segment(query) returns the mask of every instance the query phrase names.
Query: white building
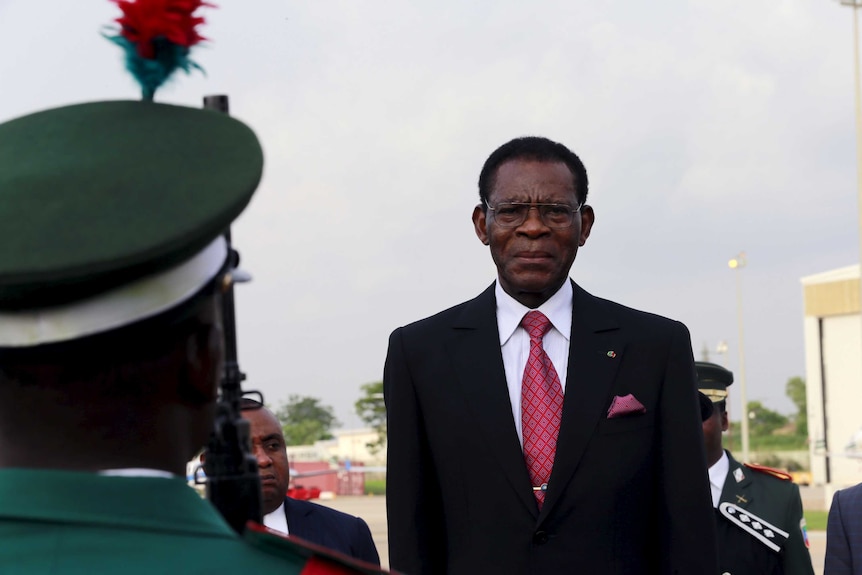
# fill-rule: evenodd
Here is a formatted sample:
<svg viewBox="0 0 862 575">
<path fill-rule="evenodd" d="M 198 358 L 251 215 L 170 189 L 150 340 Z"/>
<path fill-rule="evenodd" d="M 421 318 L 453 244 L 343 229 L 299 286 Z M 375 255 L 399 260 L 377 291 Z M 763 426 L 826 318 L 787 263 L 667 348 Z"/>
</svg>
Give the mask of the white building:
<svg viewBox="0 0 862 575">
<path fill-rule="evenodd" d="M 385 443 L 382 449 L 373 454 L 367 444 L 377 441 L 378 435 L 371 427 L 345 430 L 336 430 L 332 432 L 334 438 L 329 440 L 319 440 L 312 445 L 300 446 L 287 446 L 288 457 L 291 462 L 310 461 L 319 461 L 360 463 L 369 466 L 384 466 L 386 462 L 386 454 Z"/>
<path fill-rule="evenodd" d="M 827 484 L 830 491 L 862 482 L 862 451 L 848 445 L 862 425 L 862 323 L 860 317 L 859 265 L 854 265 L 802 278 L 804 298 L 804 326 L 808 422 L 812 473 L 814 484 Z"/>
</svg>

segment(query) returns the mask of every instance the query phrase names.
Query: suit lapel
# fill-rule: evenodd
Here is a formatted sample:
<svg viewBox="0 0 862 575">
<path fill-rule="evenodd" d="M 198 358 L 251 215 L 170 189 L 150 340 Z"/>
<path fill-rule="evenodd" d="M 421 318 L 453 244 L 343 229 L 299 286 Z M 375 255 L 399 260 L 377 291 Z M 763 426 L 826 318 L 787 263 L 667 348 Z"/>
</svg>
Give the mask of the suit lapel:
<svg viewBox="0 0 862 575">
<path fill-rule="evenodd" d="M 563 411 L 554 464 L 545 501 L 539 519 L 546 517 L 561 497 L 574 474 L 597 425 L 606 414 L 613 382 L 625 348 L 617 320 L 605 312 L 601 301 L 586 292 L 573 282 L 573 317 Z"/>
<path fill-rule="evenodd" d="M 534 516 L 538 514 L 521 448 L 512 418 L 512 409 L 504 370 L 496 317 L 496 303 L 493 283 L 489 288 L 469 303 L 453 325 L 453 335 L 447 346 L 461 389 L 474 417 L 477 428 L 484 437 L 489 450 L 499 464 L 503 473 L 524 504 Z"/>
<path fill-rule="evenodd" d="M 309 507 L 303 509 L 292 499 L 286 496 L 284 504 L 284 510 L 287 522 L 289 534 L 294 535 L 303 539 L 315 541 L 315 535 L 314 522 L 308 520 L 307 516 L 311 514 L 313 508 Z"/>
</svg>

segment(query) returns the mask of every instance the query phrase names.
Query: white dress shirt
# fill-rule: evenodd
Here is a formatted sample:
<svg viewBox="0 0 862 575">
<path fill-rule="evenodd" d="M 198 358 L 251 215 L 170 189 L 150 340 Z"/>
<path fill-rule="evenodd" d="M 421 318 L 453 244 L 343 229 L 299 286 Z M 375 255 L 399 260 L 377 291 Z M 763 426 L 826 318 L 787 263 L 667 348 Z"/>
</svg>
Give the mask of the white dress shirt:
<svg viewBox="0 0 862 575">
<path fill-rule="evenodd" d="M 708 472 L 712 498 L 714 508 L 718 507 L 723 488 L 729 469 L 729 459 L 726 451 L 723 451 L 720 459 L 709 468 Z"/>
<path fill-rule="evenodd" d="M 277 509 L 263 517 L 263 522 L 266 527 L 280 532 L 284 534 L 289 534 L 288 527 L 283 501 L 282 503 Z"/>
<path fill-rule="evenodd" d="M 504 367 L 515 427 L 519 440 L 523 448 L 521 409 L 521 396 L 523 377 L 529 355 L 530 338 L 528 332 L 519 324 L 530 309 L 513 298 L 503 290 L 498 280 L 495 289 L 497 321 Z M 548 355 L 559 377 L 563 393 L 565 392 L 573 309 L 573 289 L 570 281 L 566 281 L 554 295 L 537 309 L 550 319 L 552 327 L 545 335 L 543 341 L 543 348 Z"/>
</svg>

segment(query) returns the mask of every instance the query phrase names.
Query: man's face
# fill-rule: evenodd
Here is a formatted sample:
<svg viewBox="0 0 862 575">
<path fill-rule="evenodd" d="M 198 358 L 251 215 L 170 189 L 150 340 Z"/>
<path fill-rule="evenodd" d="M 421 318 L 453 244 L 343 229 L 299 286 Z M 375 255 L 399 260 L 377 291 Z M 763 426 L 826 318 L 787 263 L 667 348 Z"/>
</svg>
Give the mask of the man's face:
<svg viewBox="0 0 862 575">
<path fill-rule="evenodd" d="M 571 228 L 553 229 L 544 224 L 537 209 L 530 210 L 526 220 L 519 227 L 505 228 L 496 223 L 493 210 L 483 211 L 480 205 L 474 209 L 473 220 L 476 233 L 482 242 L 490 246 L 491 254 L 497 268 L 501 287 L 510 295 L 528 307 L 534 308 L 550 298 L 568 278 L 569 270 L 576 256 L 578 247 L 584 245 L 589 235 L 594 219 L 593 210 L 585 205 L 575 216 Z M 497 170 L 494 187 L 489 191 L 488 202 L 492 208 L 503 202 L 554 204 L 566 204 L 575 208 L 578 202 L 573 175 L 565 163 L 514 159 L 501 164 Z"/>
<path fill-rule="evenodd" d="M 723 451 L 722 444 L 722 433 L 728 429 L 728 419 L 726 410 L 715 404 L 713 415 L 702 423 L 707 463 L 710 466 L 717 462 L 721 457 Z"/>
<path fill-rule="evenodd" d="M 281 427 L 275 416 L 265 408 L 249 410 L 242 410 L 242 416 L 250 422 L 251 432 L 252 450 L 258 464 L 261 480 L 264 515 L 273 512 L 283 503 L 289 484 L 289 465 L 286 452 L 286 446 Z"/>
</svg>

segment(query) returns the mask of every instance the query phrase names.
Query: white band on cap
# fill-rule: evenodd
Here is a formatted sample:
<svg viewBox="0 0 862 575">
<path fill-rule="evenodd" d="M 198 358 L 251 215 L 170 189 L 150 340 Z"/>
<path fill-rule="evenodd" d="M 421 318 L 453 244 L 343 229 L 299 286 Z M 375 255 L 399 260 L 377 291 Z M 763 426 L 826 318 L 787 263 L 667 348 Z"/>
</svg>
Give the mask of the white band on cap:
<svg viewBox="0 0 862 575">
<path fill-rule="evenodd" d="M 227 244 L 223 237 L 220 236 L 199 253 L 177 266 L 108 291 L 91 298 L 64 305 L 49 308 L 0 313 L 0 347 L 27 347 L 76 339 L 121 327 L 159 314 L 190 298 L 215 277 L 224 264 L 227 256 Z"/>
</svg>

